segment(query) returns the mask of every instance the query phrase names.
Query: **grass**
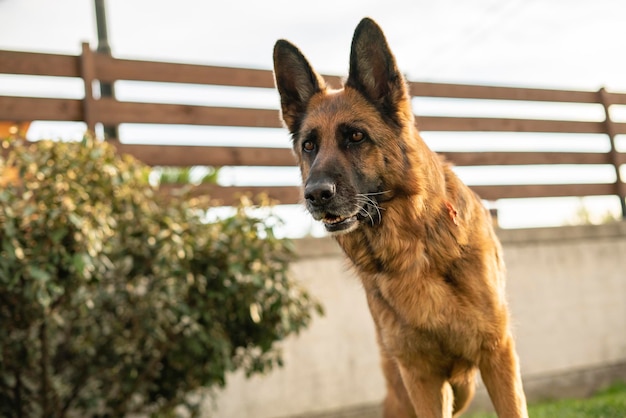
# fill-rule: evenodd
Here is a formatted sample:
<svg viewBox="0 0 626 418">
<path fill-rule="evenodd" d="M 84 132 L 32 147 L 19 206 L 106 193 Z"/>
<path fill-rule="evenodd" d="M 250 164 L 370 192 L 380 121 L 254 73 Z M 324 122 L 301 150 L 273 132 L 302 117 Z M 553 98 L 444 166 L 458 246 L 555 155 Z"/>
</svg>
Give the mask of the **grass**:
<svg viewBox="0 0 626 418">
<path fill-rule="evenodd" d="M 539 403 L 529 406 L 529 414 L 530 418 L 626 418 L 626 382 L 624 383 L 619 383 L 599 392 L 591 398 L 585 399 L 566 399 Z M 496 414 L 479 413 L 468 416 L 468 418 L 495 418 Z"/>
</svg>

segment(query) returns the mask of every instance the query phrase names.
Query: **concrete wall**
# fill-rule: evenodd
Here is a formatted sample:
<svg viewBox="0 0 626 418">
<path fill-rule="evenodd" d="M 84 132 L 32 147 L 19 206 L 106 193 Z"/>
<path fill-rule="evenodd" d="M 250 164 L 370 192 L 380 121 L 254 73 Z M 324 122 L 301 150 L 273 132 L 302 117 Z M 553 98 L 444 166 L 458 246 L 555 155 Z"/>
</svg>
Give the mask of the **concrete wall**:
<svg viewBox="0 0 626 418">
<path fill-rule="evenodd" d="M 626 380 L 626 222 L 612 225 L 499 231 L 508 268 L 508 291 L 519 355 L 528 398 L 533 399 L 563 396 L 582 396 L 615 379 Z M 286 366 L 266 376 L 246 379 L 239 373 L 229 377 L 226 389 L 216 397 L 216 407 L 207 407 L 218 417 L 246 418 L 315 417 L 377 417 L 384 391 L 373 327 L 359 281 L 348 269 L 340 251 L 331 239 L 309 239 L 298 242 L 301 260 L 293 266 L 294 274 L 325 304 L 326 316 L 317 319 L 307 331 L 282 343 Z M 489 402 L 483 389 L 479 388 L 474 408 L 488 408 Z"/>
</svg>

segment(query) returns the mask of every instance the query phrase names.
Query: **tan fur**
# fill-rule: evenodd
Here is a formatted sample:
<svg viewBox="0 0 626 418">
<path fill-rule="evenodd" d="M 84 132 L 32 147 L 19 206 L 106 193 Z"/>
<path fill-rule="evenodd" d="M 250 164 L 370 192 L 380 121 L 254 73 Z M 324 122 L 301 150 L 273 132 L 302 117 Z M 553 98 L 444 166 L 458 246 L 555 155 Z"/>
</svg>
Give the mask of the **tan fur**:
<svg viewBox="0 0 626 418">
<path fill-rule="evenodd" d="M 504 290 L 504 267 L 500 247 L 487 212 L 478 197 L 458 179 L 449 166 L 426 146 L 415 125 L 408 91 L 378 25 L 365 18 L 355 32 L 352 49 L 350 75 L 343 90 L 331 90 L 311 68 L 298 50 L 284 40 L 277 43 L 274 58 L 277 84 L 281 97 L 283 119 L 294 137 L 294 151 L 301 169 L 309 209 L 325 222 L 348 218 L 358 209 L 359 221 L 333 235 L 360 276 L 376 328 L 387 389 L 384 409 L 386 418 L 459 416 L 473 397 L 475 369 L 479 369 L 498 415 L 502 417 L 527 417 L 525 400 L 510 328 Z M 363 199 L 351 195 L 367 192 L 377 202 L 354 209 Z M 330 199 L 314 198 L 318 185 L 333 184 L 327 193 Z M 365 132 L 368 140 L 355 143 L 343 137 L 354 132 Z M 307 140 L 316 146 L 312 152 L 304 151 L 303 144 Z M 383 184 L 383 190 L 359 190 Z"/>
</svg>

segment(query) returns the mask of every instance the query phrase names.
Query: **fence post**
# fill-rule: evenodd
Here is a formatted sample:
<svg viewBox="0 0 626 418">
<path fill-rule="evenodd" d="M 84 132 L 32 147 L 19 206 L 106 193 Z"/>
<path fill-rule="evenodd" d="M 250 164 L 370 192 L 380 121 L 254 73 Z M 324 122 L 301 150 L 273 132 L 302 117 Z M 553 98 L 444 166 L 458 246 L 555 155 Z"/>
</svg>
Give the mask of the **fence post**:
<svg viewBox="0 0 626 418">
<path fill-rule="evenodd" d="M 94 112 L 93 82 L 95 78 L 95 72 L 93 52 L 92 52 L 88 43 L 82 43 L 82 51 L 80 59 L 80 72 L 84 85 L 83 114 L 83 118 L 87 126 L 87 129 L 93 133 L 95 133 L 95 126 L 96 120 Z"/>
<path fill-rule="evenodd" d="M 605 115 L 605 119 L 604 123 L 605 127 L 605 131 L 609 137 L 610 143 L 610 150 L 609 155 L 610 161 L 614 168 L 616 173 L 616 193 L 620 200 L 622 214 L 622 218 L 626 220 L 626 186 L 620 172 L 620 161 L 616 145 L 616 132 L 614 124 L 610 116 L 610 107 L 612 104 L 611 100 L 604 87 L 602 87 L 598 92 L 599 103 L 602 104 Z"/>
</svg>

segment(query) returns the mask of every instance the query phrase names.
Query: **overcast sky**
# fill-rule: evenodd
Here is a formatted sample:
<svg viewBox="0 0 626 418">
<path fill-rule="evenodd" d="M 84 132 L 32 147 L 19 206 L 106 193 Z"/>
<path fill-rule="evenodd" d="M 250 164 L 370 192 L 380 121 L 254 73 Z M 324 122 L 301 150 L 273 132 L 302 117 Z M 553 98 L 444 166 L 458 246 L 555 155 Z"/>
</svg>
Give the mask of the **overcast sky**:
<svg viewBox="0 0 626 418">
<path fill-rule="evenodd" d="M 622 0 L 384 0 L 316 0 L 309 3 L 290 0 L 219 0 L 108 0 L 107 6 L 111 44 L 114 55 L 119 57 L 264 68 L 271 69 L 271 51 L 276 38 L 286 38 L 297 44 L 321 72 L 343 74 L 347 71 L 348 51 L 353 30 L 362 16 L 371 16 L 382 26 L 403 70 L 411 79 L 459 82 L 595 89 L 604 85 L 616 90 L 626 90 L 626 1 Z M 0 0 L 0 48 L 79 54 L 82 40 L 97 43 L 92 0 Z"/>
</svg>

